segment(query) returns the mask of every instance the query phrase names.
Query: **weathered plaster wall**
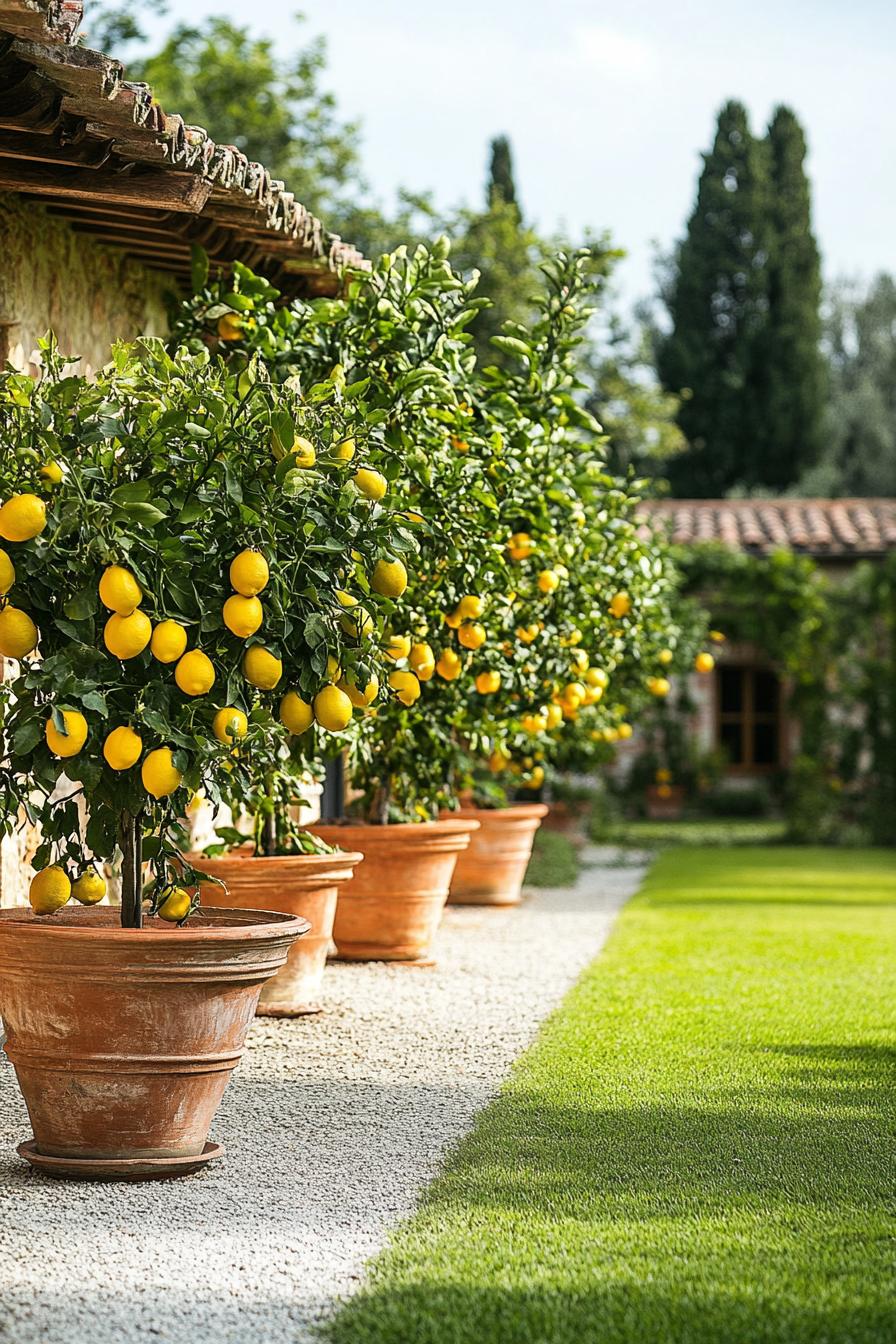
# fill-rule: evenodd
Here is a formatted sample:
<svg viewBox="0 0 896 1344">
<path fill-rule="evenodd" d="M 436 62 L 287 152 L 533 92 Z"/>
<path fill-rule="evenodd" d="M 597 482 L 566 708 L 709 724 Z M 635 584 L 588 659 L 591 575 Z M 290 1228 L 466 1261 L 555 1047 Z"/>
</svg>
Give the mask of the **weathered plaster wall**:
<svg viewBox="0 0 896 1344">
<path fill-rule="evenodd" d="M 0 365 L 7 359 L 22 371 L 37 372 L 34 360 L 38 339 L 52 328 L 63 352 L 82 357 L 81 369 L 89 374 L 106 363 L 112 341 L 141 334 L 162 335 L 166 330 L 165 293 L 168 279 L 73 231 L 65 221 L 53 217 L 33 199 L 0 193 Z M 38 838 L 29 830 L 0 841 L 0 907 L 25 903 L 30 877 L 26 856 L 33 851 Z"/>
<path fill-rule="evenodd" d="M 81 356 L 85 371 L 92 371 L 106 363 L 112 341 L 142 334 L 161 335 L 166 331 L 165 293 L 170 280 L 75 231 L 64 221 L 48 214 L 44 207 L 32 198 L 0 193 L 0 355 L 26 370 L 39 338 L 52 328 L 64 353 Z"/>
</svg>

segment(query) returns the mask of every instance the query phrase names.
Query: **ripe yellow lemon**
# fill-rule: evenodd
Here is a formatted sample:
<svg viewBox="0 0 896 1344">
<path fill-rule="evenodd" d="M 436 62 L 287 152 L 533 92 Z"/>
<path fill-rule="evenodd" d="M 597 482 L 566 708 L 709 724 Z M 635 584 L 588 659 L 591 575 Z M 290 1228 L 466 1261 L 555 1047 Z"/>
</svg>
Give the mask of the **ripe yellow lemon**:
<svg viewBox="0 0 896 1344">
<path fill-rule="evenodd" d="M 526 733 L 532 735 L 536 735 L 546 730 L 548 725 L 547 712 L 542 713 L 530 713 L 523 715 L 520 721 L 521 726 Z"/>
<path fill-rule="evenodd" d="M 647 679 L 647 685 L 650 692 L 658 698 L 662 698 L 668 695 L 671 688 L 670 682 L 665 677 L 651 677 Z"/>
<path fill-rule="evenodd" d="M 242 666 L 245 679 L 253 685 L 262 690 L 271 690 L 276 687 L 282 677 L 282 661 L 261 645 L 252 645 L 244 654 Z"/>
<path fill-rule="evenodd" d="M 289 691 L 281 700 L 279 710 L 280 720 L 290 733 L 297 736 L 302 734 L 309 729 L 314 720 L 314 712 L 311 705 L 304 701 L 296 691 Z"/>
<path fill-rule="evenodd" d="M 243 711 L 233 707 L 225 707 L 218 710 L 214 716 L 212 726 L 214 735 L 218 741 L 225 745 L 232 745 L 234 739 L 242 737 L 246 734 L 248 727 L 247 717 Z"/>
<path fill-rule="evenodd" d="M 144 788 L 154 797 L 158 799 L 168 796 L 178 789 L 182 781 L 182 773 L 173 765 L 173 754 L 170 748 L 164 747 L 150 752 L 144 760 L 141 770 L 141 777 Z"/>
<path fill-rule="evenodd" d="M 229 342 L 241 339 L 243 334 L 243 319 L 236 313 L 228 312 L 220 316 L 217 325 L 217 334 L 221 340 Z"/>
<path fill-rule="evenodd" d="M 476 690 L 481 694 L 491 694 L 497 691 L 501 685 L 501 679 L 500 674 L 496 671 L 485 671 L 478 674 L 475 679 Z"/>
<path fill-rule="evenodd" d="M 491 773 L 498 774 L 503 773 L 508 767 L 510 760 L 510 756 L 503 748 L 496 747 L 488 758 L 488 767 Z"/>
<path fill-rule="evenodd" d="M 463 647 L 472 650 L 478 649 L 486 640 L 486 630 L 480 623 L 472 622 L 461 626 L 458 631 L 458 640 Z"/>
<path fill-rule="evenodd" d="M 360 468 L 354 475 L 353 480 L 360 493 L 370 500 L 379 501 L 385 496 L 387 489 L 387 482 L 385 477 L 377 471 L 367 468 Z"/>
<path fill-rule="evenodd" d="M 445 615 L 444 619 L 445 623 L 452 629 L 458 629 L 462 622 L 462 617 L 458 608 L 452 613 Z"/>
<path fill-rule="evenodd" d="M 142 755 L 143 743 L 141 737 L 134 729 L 128 726 L 121 726 L 108 733 L 103 745 L 103 755 L 110 768 L 116 771 L 124 771 L 133 767 Z"/>
<path fill-rule="evenodd" d="M 343 590 L 336 590 L 336 597 L 341 606 L 346 609 L 344 613 L 340 618 L 340 624 L 345 633 L 357 639 L 368 637 L 372 633 L 374 624 L 372 618 L 366 608 L 359 604 L 358 600 Z"/>
<path fill-rule="evenodd" d="M 37 915 L 49 915 L 61 908 L 68 902 L 72 893 L 71 882 L 64 870 L 59 865 L 53 865 L 42 870 L 35 875 L 30 885 L 29 898 L 32 908 Z"/>
<path fill-rule="evenodd" d="M 20 660 L 35 650 L 38 640 L 38 630 L 30 616 L 8 604 L 0 612 L 0 656 Z"/>
<path fill-rule="evenodd" d="M 341 441 L 332 451 L 332 456 L 340 461 L 347 462 L 353 459 L 355 452 L 355 440 L 350 437 Z"/>
<path fill-rule="evenodd" d="M 546 594 L 553 592 L 559 587 L 560 579 L 560 575 L 554 570 L 548 569 L 539 573 L 537 581 L 540 591 Z"/>
<path fill-rule="evenodd" d="M 124 616 L 115 613 L 109 617 L 104 628 L 104 642 L 110 653 L 123 661 L 138 656 L 149 644 L 152 633 L 152 625 L 145 613 L 136 608 L 130 615 Z"/>
<path fill-rule="evenodd" d="M 658 653 L 658 660 L 661 665 L 666 666 L 672 663 L 674 656 L 672 649 L 664 648 Z"/>
<path fill-rule="evenodd" d="M 460 674 L 462 669 L 461 660 L 457 653 L 451 649 L 444 649 L 441 654 L 436 664 L 436 674 L 446 681 L 454 681 Z"/>
<path fill-rule="evenodd" d="M 476 620 L 482 615 L 484 608 L 484 603 L 482 598 L 476 595 L 468 595 L 461 598 L 457 606 L 456 611 L 463 620 Z"/>
<path fill-rule="evenodd" d="M 545 777 L 545 772 L 542 766 L 538 765 L 533 768 L 529 776 L 528 785 L 530 789 L 539 789 L 543 785 Z"/>
<path fill-rule="evenodd" d="M 709 639 L 717 643 L 723 643 L 726 639 L 726 635 L 722 632 L 718 630 L 709 630 Z"/>
<path fill-rule="evenodd" d="M 157 912 L 160 917 L 168 922 L 179 923 L 189 915 L 192 907 L 192 899 L 189 892 L 184 887 L 172 886 L 166 889 Z"/>
<path fill-rule="evenodd" d="M 46 525 L 46 507 L 44 501 L 32 493 L 25 493 L 10 497 L 0 508 L 0 536 L 7 541 L 20 542 L 31 540 L 42 532 Z"/>
<path fill-rule="evenodd" d="M 55 726 L 52 716 L 47 719 L 45 726 L 45 738 L 50 751 L 58 757 L 69 758 L 78 754 L 84 746 L 88 735 L 87 721 L 81 712 L 74 710 L 63 710 L 62 715 L 65 726 L 65 733 L 60 732 Z"/>
<path fill-rule="evenodd" d="M 167 664 L 178 661 L 184 653 L 187 646 L 187 633 L 184 627 L 172 620 L 168 619 L 159 623 L 153 630 L 150 645 L 150 652 L 160 663 Z"/>
<path fill-rule="evenodd" d="M 6 551 L 0 549 L 0 596 L 5 596 L 14 584 L 16 579 L 15 569 L 13 563 Z"/>
<path fill-rule="evenodd" d="M 547 729 L 550 731 L 559 727 L 563 720 L 563 714 L 562 709 L 559 704 L 552 704 L 547 707 L 545 712 Z"/>
<path fill-rule="evenodd" d="M 107 887 L 106 880 L 90 867 L 74 881 L 71 888 L 71 895 L 83 905 L 93 905 L 102 900 L 106 893 Z"/>
<path fill-rule="evenodd" d="M 122 616 L 127 616 L 133 613 L 142 601 L 143 593 L 133 574 L 124 567 L 117 565 L 108 566 L 99 580 L 98 590 L 101 601 L 107 609 Z"/>
<path fill-rule="evenodd" d="M 375 699 L 379 690 L 379 679 L 373 674 L 363 690 L 344 678 L 337 683 L 339 687 L 349 698 L 355 708 L 367 708 Z"/>
<path fill-rule="evenodd" d="M 290 455 L 292 464 L 296 468 L 309 468 L 314 466 L 316 462 L 316 450 L 309 440 L 301 436 L 297 436 L 294 441 L 293 447 Z"/>
<path fill-rule="evenodd" d="M 627 740 L 631 738 L 633 734 L 633 726 L 627 722 L 619 723 L 617 730 L 620 740 Z"/>
<path fill-rule="evenodd" d="M 353 708 L 352 703 L 347 694 L 334 685 L 327 685 L 315 697 L 313 703 L 314 716 L 318 724 L 324 729 L 331 732 L 341 732 L 351 721 Z"/>
<path fill-rule="evenodd" d="M 507 548 L 511 559 L 515 561 L 521 561 L 529 557 L 535 549 L 535 544 L 531 536 L 524 532 L 517 532 L 510 537 Z"/>
<path fill-rule="evenodd" d="M 63 478 L 63 469 L 60 463 L 54 460 L 48 460 L 41 465 L 40 470 L 40 476 L 48 485 L 53 486 L 60 484 Z"/>
<path fill-rule="evenodd" d="M 609 603 L 609 609 L 612 615 L 618 619 L 627 615 L 631 610 L 632 603 L 629 594 L 623 590 L 613 595 Z"/>
<path fill-rule="evenodd" d="M 598 687 L 604 691 L 609 683 L 609 677 L 604 669 L 597 667 L 591 667 L 586 670 L 584 677 L 587 684 L 592 687 Z"/>
<path fill-rule="evenodd" d="M 589 664 L 589 659 L 587 654 L 584 650 L 578 649 L 574 649 L 570 656 L 571 666 L 578 672 L 583 674 L 588 670 Z"/>
<path fill-rule="evenodd" d="M 211 661 L 205 653 L 199 650 L 191 650 L 182 656 L 175 667 L 175 681 L 183 693 L 190 696 L 196 696 L 206 694 L 215 682 L 215 670 Z"/>
<path fill-rule="evenodd" d="M 388 679 L 390 688 L 395 691 L 398 699 L 406 706 L 411 706 L 419 699 L 421 692 L 420 682 L 414 673 L 406 670 L 398 670 L 391 672 Z"/>
<path fill-rule="evenodd" d="M 704 651 L 698 653 L 694 660 L 694 665 L 697 672 L 705 674 L 711 672 L 715 665 L 715 660 L 712 654 Z"/>
<path fill-rule="evenodd" d="M 389 561 L 380 559 L 376 564 L 371 580 L 371 586 L 374 592 L 388 598 L 399 598 L 407 588 L 408 578 L 406 567 L 400 559 Z"/>
<path fill-rule="evenodd" d="M 586 697 L 586 688 L 581 682 L 575 681 L 567 684 L 564 688 L 562 694 L 562 699 L 571 704 L 579 704 L 583 703 Z"/>
<path fill-rule="evenodd" d="M 258 631 L 263 621 L 263 608 L 258 596 L 247 597 L 241 594 L 233 594 L 225 603 L 223 609 L 224 623 L 231 632 L 240 638 L 246 639 Z"/>
<path fill-rule="evenodd" d="M 517 627 L 516 632 L 517 639 L 526 644 L 530 644 L 534 642 L 540 632 L 540 627 L 536 624 L 531 624 L 526 627 Z"/>
<path fill-rule="evenodd" d="M 259 550 L 247 549 L 238 554 L 231 563 L 229 570 L 230 582 L 235 591 L 245 597 L 255 596 L 265 589 L 270 577 L 268 563 Z"/>
<path fill-rule="evenodd" d="M 409 664 L 419 681 L 425 682 L 431 679 L 435 671 L 436 664 L 434 652 L 428 643 L 422 642 L 413 644 L 409 652 L 408 658 Z"/>
</svg>

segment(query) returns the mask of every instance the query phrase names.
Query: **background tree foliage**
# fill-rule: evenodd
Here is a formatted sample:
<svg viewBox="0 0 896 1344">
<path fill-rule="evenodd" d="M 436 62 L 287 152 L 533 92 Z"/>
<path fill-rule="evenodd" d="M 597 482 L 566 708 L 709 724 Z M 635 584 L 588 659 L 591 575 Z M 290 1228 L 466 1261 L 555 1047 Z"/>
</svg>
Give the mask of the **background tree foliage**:
<svg viewBox="0 0 896 1344">
<path fill-rule="evenodd" d="M 824 346 L 829 363 L 830 399 L 826 409 L 824 445 L 819 461 L 802 477 L 800 492 L 808 495 L 837 496 L 896 495 L 896 281 L 882 273 L 868 287 L 844 280 L 829 289 L 824 322 Z"/>
<path fill-rule="evenodd" d="M 753 137 L 744 105 L 730 101 L 720 110 L 713 147 L 704 159 L 695 208 L 666 278 L 663 295 L 671 326 L 657 342 L 658 367 L 664 386 L 681 397 L 678 422 L 688 442 L 688 451 L 670 462 L 669 475 L 675 493 L 686 496 L 722 496 L 733 489 L 780 488 L 793 484 L 821 450 L 825 376 L 819 347 L 820 262 L 811 229 L 809 185 L 804 171 L 805 139 L 795 115 L 786 108 L 778 108 L 764 140 Z"/>
</svg>

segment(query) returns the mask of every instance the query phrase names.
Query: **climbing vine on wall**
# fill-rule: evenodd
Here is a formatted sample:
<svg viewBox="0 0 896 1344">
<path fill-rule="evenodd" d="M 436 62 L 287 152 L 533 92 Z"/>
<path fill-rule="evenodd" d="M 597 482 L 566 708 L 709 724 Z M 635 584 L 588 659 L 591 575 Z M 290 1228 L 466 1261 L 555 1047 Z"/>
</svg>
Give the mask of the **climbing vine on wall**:
<svg viewBox="0 0 896 1344">
<path fill-rule="evenodd" d="M 686 589 L 707 604 L 714 620 L 732 641 L 753 643 L 765 650 L 789 685 L 789 709 L 800 727 L 800 754 L 792 765 L 785 800 L 793 839 L 869 838 L 879 843 L 896 843 L 896 554 L 880 562 L 864 562 L 843 576 L 829 576 L 810 558 L 782 550 L 767 556 L 752 556 L 714 544 L 680 548 L 677 558 L 686 580 Z"/>
</svg>

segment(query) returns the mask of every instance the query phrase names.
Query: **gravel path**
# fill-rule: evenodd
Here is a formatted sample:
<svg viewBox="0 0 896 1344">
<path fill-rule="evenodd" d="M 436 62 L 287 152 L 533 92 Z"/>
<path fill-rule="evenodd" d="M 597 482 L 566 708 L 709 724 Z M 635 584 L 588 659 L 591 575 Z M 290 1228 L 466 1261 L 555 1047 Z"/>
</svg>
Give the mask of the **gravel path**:
<svg viewBox="0 0 896 1344">
<path fill-rule="evenodd" d="M 169 1183 L 78 1185 L 33 1176 L 14 1154 L 14 1144 L 30 1132 L 11 1068 L 0 1054 L 0 1337 L 4 1344 L 127 1344 L 131 1341 L 162 1341 L 169 1344 L 300 1344 L 315 1337 L 315 1323 L 358 1283 L 365 1261 L 380 1248 L 391 1226 L 410 1211 L 449 1145 L 458 1139 L 494 1093 L 541 1021 L 602 945 L 617 910 L 642 880 L 643 867 L 607 866 L 610 854 L 585 851 L 589 866 L 575 890 L 543 890 L 514 911 L 449 908 L 439 939 L 435 968 L 335 965 L 328 970 L 326 1015 L 285 1022 L 259 1019 L 212 1131 L 228 1145 L 226 1158 L 202 1174 Z"/>
</svg>

